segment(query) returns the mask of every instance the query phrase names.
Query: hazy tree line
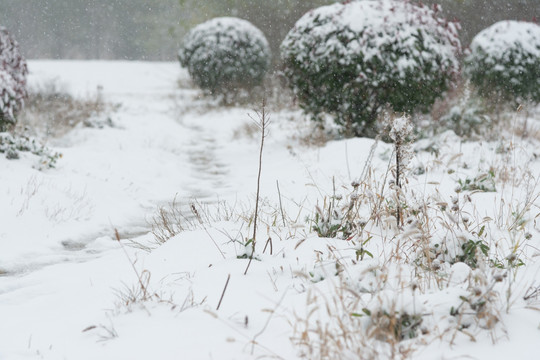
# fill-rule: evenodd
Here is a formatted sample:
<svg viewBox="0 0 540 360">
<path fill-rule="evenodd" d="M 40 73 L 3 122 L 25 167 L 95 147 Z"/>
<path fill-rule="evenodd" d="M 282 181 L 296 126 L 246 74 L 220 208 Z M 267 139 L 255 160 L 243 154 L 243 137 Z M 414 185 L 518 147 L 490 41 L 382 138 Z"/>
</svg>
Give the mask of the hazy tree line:
<svg viewBox="0 0 540 360">
<path fill-rule="evenodd" d="M 23 52 L 29 58 L 122 59 L 166 60 L 175 59 L 177 50 L 185 33 L 196 24 L 216 16 L 236 16 L 247 19 L 263 30 L 269 39 L 273 52 L 277 53 L 280 42 L 299 17 L 311 8 L 334 2 L 326 0 L 119 0 L 0 0 L 0 25 L 7 27 L 19 41 Z M 505 19 L 525 20 L 529 21 L 540 18 L 540 0 L 424 0 L 424 3 L 441 3 L 446 17 L 458 19 L 463 24 L 462 41 L 466 47 L 477 32 L 497 21 Z"/>
<path fill-rule="evenodd" d="M 467 47 L 474 36 L 483 29 L 501 20 L 515 20 L 532 21 L 536 22 L 540 21 L 540 0 L 424 0 L 423 2 L 427 4 L 438 4 L 442 5 L 443 11 L 448 19 L 458 19 L 462 26 L 461 37 L 463 46 Z"/>
<path fill-rule="evenodd" d="M 111 59 L 169 59 L 174 57 L 174 50 L 179 42 L 179 24 L 186 22 L 177 0 L 157 0 L 153 1 L 139 0 L 0 0 L 0 24 L 9 29 L 20 43 L 23 53 L 30 58 L 70 58 Z"/>
</svg>

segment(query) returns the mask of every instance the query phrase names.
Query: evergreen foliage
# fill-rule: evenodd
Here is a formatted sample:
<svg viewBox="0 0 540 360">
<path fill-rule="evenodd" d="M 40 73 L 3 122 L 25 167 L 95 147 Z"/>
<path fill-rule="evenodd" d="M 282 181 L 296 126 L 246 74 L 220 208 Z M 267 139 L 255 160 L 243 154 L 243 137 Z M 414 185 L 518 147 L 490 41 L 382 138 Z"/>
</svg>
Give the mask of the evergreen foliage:
<svg viewBox="0 0 540 360">
<path fill-rule="evenodd" d="M 465 61 L 465 71 L 482 96 L 505 102 L 516 102 L 531 101 L 535 103 L 540 103 L 540 26 L 533 23 L 514 21 L 501 21 L 482 31 L 474 38 L 471 44 L 471 51 Z"/>
<path fill-rule="evenodd" d="M 377 132 L 376 119 L 381 109 L 387 105 L 395 112 L 428 111 L 433 103 L 449 86 L 459 69 L 456 55 L 461 48 L 458 36 L 458 25 L 438 17 L 438 9 L 401 1 L 351 1 L 318 8 L 308 13 L 300 19 L 284 40 L 281 47 L 285 74 L 305 111 L 313 116 L 314 120 L 321 120 L 325 112 L 333 115 L 336 122 L 347 136 L 374 136 Z"/>
<path fill-rule="evenodd" d="M 268 43 L 263 33 L 249 22 L 241 19 L 229 17 L 222 17 L 213 19 L 197 26 L 189 32 L 179 53 L 179 58 L 181 65 L 187 68 L 192 79 L 198 86 L 214 95 L 225 95 L 229 93 L 236 93 L 240 88 L 249 90 L 256 86 L 261 84 L 271 62 L 271 56 Z"/>
</svg>

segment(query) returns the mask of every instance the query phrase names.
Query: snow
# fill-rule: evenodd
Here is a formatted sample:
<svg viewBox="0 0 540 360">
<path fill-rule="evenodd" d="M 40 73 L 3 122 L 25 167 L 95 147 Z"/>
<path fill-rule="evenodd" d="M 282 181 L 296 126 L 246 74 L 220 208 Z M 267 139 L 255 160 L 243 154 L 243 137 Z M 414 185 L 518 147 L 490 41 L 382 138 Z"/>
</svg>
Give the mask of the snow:
<svg viewBox="0 0 540 360">
<path fill-rule="evenodd" d="M 254 206 L 259 139 L 239 132 L 251 123 L 252 109 L 239 107 L 218 108 L 199 99 L 197 90 L 178 88 L 178 80 L 187 81 L 187 72 L 173 63 L 66 61 L 31 61 L 29 81 L 34 85 L 55 79 L 73 94 L 91 97 L 99 86 L 106 100 L 122 105 L 112 115 L 115 126 L 98 129 L 77 127 L 63 137 L 49 140 L 47 145 L 63 154 L 55 169 L 34 170 L 31 156 L 11 161 L 0 156 L 0 220 L 0 359 L 255 359 L 263 357 L 298 359 L 306 347 L 293 345 L 301 340 L 303 327 L 312 328 L 343 315 L 343 322 L 352 332 L 372 326 L 371 317 L 351 317 L 336 296 L 359 302 L 353 311 L 361 315 L 364 308 L 380 315 L 385 311 L 420 315 L 428 332 L 402 342 L 403 348 L 413 346 L 415 359 L 471 358 L 500 360 L 510 357 L 536 359 L 540 318 L 538 298 L 525 301 L 522 295 L 537 282 L 540 236 L 532 220 L 524 223 L 523 228 L 512 232 L 503 224 L 513 222 L 512 210 L 525 203 L 536 190 L 526 178 L 538 178 L 540 163 L 535 154 L 538 142 L 518 139 L 512 151 L 500 152 L 498 143 L 477 142 L 463 143 L 451 132 L 415 143 L 415 160 L 430 170 L 419 177 L 408 174 L 404 187 L 410 207 L 426 204 L 430 216 L 446 202 L 446 208 L 431 216 L 429 246 L 447 237 L 449 247 L 461 236 L 479 236 L 479 224 L 486 223 L 486 240 L 494 252 L 504 257 L 519 241 L 524 243 L 518 254 L 527 265 L 511 270 L 507 279 L 493 287 L 502 295 L 489 304 L 500 319 L 491 330 L 476 327 L 472 310 L 459 297 L 475 298 L 475 287 L 489 294 L 495 272 L 441 259 L 439 274 L 414 265 L 415 252 L 407 248 L 422 241 L 422 229 L 413 221 L 403 233 L 369 221 L 361 234 L 351 240 L 319 238 L 304 220 L 336 192 L 346 204 L 354 193 L 349 184 L 363 173 L 364 164 L 373 150 L 371 166 L 356 196 L 366 202 L 379 197 L 393 146 L 368 139 L 332 141 L 321 147 L 305 147 L 298 139 L 311 130 L 309 121 L 296 109 L 272 110 L 269 136 L 265 142 L 261 191 L 263 197 L 255 256 L 246 275 L 245 240 L 251 235 L 249 222 Z M 174 198 L 187 214 L 184 230 L 159 246 L 151 232 L 152 217 Z M 481 172 L 509 167 L 521 183 L 504 182 L 497 176 L 496 193 L 454 192 L 458 179 L 474 178 Z M 378 349 L 382 360 L 390 345 L 370 339 L 366 345 L 362 332 L 357 332 L 356 343 L 364 355 Z M 470 218 L 469 226 L 452 227 L 452 197 Z M 370 238 L 363 247 L 375 256 L 357 260 L 358 240 Z M 523 218 L 534 220 L 539 203 L 535 197 Z M 439 157 L 424 150 L 432 140 L 440 149 Z M 189 212 L 189 204 L 195 198 L 201 220 Z M 465 308 L 462 319 L 450 315 L 450 308 Z M 506 313 L 506 291 L 511 284 L 511 307 Z M 459 321 L 471 323 L 467 330 L 456 330 Z M 317 333 L 309 333 L 307 338 L 317 347 Z M 153 248 L 150 252 L 133 245 L 132 241 Z M 395 123 L 398 129 L 408 128 L 405 119 Z M 140 281 L 149 295 L 142 301 Z M 229 274 L 230 278 L 218 311 L 218 306 Z M 531 232 L 532 238 L 524 240 L 524 232 Z M 380 221 L 392 222 L 391 214 Z M 122 241 L 115 240 L 116 228 Z M 353 351 L 348 358 L 359 358 Z M 363 189 L 372 180 L 374 186 Z"/>
<path fill-rule="evenodd" d="M 229 31 L 233 31 L 227 36 L 231 36 L 234 40 L 238 40 L 234 37 L 247 33 L 250 34 L 253 38 L 268 44 L 266 38 L 262 32 L 252 24 L 246 20 L 232 17 L 218 17 L 220 18 L 215 18 L 198 25 L 190 31 L 194 34 L 198 33 L 202 34 Z"/>
<path fill-rule="evenodd" d="M 500 58 L 509 50 L 520 48 L 526 54 L 531 57 L 540 57 L 540 26 L 534 23 L 521 21 L 512 21 L 508 20 L 499 22 L 481 31 L 473 40 L 471 44 L 471 52 L 481 51 L 491 57 L 496 58 Z"/>
<path fill-rule="evenodd" d="M 406 116 L 402 116 L 393 120 L 391 129 L 389 135 L 393 141 L 401 141 L 412 133 L 413 127 L 410 121 Z"/>
<path fill-rule="evenodd" d="M 364 54 L 364 61 L 369 62 L 372 58 L 380 56 L 380 49 L 393 44 L 398 40 L 398 46 L 406 49 L 396 62 L 402 74 L 408 69 L 418 67 L 416 57 L 423 59 L 425 63 L 432 63 L 433 67 L 441 66 L 435 63 L 436 59 L 445 67 L 453 68 L 455 72 L 459 67 L 455 54 L 460 48 L 457 32 L 460 25 L 446 22 L 442 19 L 437 17 L 437 13 L 428 7 L 415 5 L 404 1 L 353 1 L 320 7 L 309 12 L 300 19 L 284 41 L 282 49 L 285 53 L 284 58 L 293 45 L 296 36 L 301 36 L 303 41 L 296 42 L 294 46 L 302 46 L 314 42 L 319 44 L 311 55 L 317 57 L 330 58 L 334 56 L 341 57 L 341 61 L 345 66 L 353 59 L 355 54 Z M 419 52 L 415 45 L 418 32 L 422 32 L 426 51 Z M 344 34 L 349 36 L 351 41 L 344 43 L 331 35 L 339 33 L 344 29 L 350 30 Z M 384 62 L 390 59 L 380 59 Z M 299 57 L 298 61 L 305 61 Z"/>
</svg>

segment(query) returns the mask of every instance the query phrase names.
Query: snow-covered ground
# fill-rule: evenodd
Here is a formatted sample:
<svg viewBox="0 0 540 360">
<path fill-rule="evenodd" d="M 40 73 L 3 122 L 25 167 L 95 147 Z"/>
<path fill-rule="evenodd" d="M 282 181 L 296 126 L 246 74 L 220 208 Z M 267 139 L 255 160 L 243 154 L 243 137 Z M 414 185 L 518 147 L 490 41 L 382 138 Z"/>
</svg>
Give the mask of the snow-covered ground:
<svg viewBox="0 0 540 360">
<path fill-rule="evenodd" d="M 47 145 L 64 154 L 54 169 L 38 171 L 31 166 L 38 160 L 30 155 L 16 161 L 0 158 L 0 359 L 247 359 L 270 358 L 344 359 L 406 357 L 417 359 L 537 359 L 540 353 L 540 299 L 531 292 L 540 286 L 540 234 L 536 226 L 539 167 L 536 139 L 510 138 L 490 143 L 464 143 L 451 133 L 416 142 L 403 192 L 408 217 L 403 229 L 396 229 L 392 211 L 395 190 L 387 183 L 393 176 L 387 170 L 392 161 L 392 145 L 368 139 L 334 140 L 322 146 L 306 146 L 302 140 L 312 128 L 299 110 L 272 110 L 268 137 L 265 142 L 261 184 L 261 210 L 254 258 L 247 271 L 246 243 L 252 236 L 260 134 L 253 130 L 254 111 L 249 108 L 212 106 L 197 98 L 197 90 L 177 86 L 187 83 L 187 74 L 177 63 L 30 61 L 30 85 L 55 81 L 76 96 L 94 96 L 99 86 L 106 101 L 121 105 L 112 115 L 114 126 L 101 129 L 78 127 L 59 139 L 49 139 Z M 329 202 L 348 204 L 352 193 L 357 200 L 355 223 L 364 216 L 365 226 L 347 240 L 318 237 L 305 217 L 314 218 L 317 204 L 324 217 Z M 161 245 L 150 232 L 159 208 L 175 200 L 185 215 L 185 229 Z M 472 257 L 480 259 L 477 268 L 448 260 L 461 250 L 460 239 L 480 241 L 489 246 L 489 260 L 499 260 L 497 268 L 473 251 Z M 466 179 L 497 192 L 472 192 L 464 186 Z M 526 265 L 512 267 L 506 258 L 512 254 Z M 350 183 L 357 178 L 360 184 L 356 194 Z M 447 248 L 431 258 L 424 254 Z M 398 327 L 403 340 L 392 337 Z"/>
</svg>

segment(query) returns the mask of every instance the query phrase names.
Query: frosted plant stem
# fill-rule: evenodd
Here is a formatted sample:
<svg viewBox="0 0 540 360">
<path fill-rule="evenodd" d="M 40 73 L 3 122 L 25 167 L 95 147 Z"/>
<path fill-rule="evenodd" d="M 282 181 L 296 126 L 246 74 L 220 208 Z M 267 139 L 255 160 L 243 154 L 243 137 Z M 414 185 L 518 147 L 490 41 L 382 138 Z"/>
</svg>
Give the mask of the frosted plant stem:
<svg viewBox="0 0 540 360">
<path fill-rule="evenodd" d="M 401 222 L 401 210 L 399 201 L 401 185 L 400 182 L 400 170 L 401 172 L 400 165 L 400 159 L 401 147 L 400 142 L 396 142 L 396 189 L 397 193 L 396 202 L 396 212 L 397 225 L 399 229 Z"/>
<path fill-rule="evenodd" d="M 266 111 L 266 99 L 264 96 L 262 102 L 262 107 L 260 112 L 256 112 L 259 119 L 258 123 L 253 117 L 252 120 L 256 121 L 261 131 L 261 139 L 259 155 L 258 169 L 257 182 L 256 197 L 254 218 L 252 242 L 252 250 L 248 264 L 244 273 L 246 275 L 253 258 L 253 254 L 255 253 L 256 239 L 257 223 L 259 206 L 260 196 L 260 184 L 262 169 L 262 161 L 264 145 L 264 141 L 267 134 L 267 127 L 269 123 Z"/>
</svg>

